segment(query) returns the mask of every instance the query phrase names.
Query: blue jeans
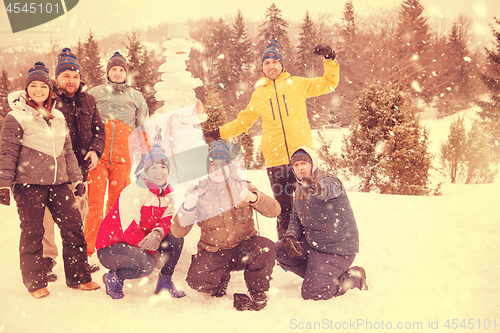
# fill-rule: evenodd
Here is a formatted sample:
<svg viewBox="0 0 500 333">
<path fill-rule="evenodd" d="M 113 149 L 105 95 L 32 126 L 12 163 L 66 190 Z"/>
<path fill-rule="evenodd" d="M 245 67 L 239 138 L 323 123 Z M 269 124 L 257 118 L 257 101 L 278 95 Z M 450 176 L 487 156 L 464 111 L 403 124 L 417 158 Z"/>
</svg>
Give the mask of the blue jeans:
<svg viewBox="0 0 500 333">
<path fill-rule="evenodd" d="M 134 279 L 151 275 L 156 263 L 154 258 L 148 251 L 140 249 L 139 247 L 122 242 L 101 249 L 97 251 L 98 258 L 102 265 L 107 268 L 116 271 L 117 276 L 121 279 Z M 184 238 L 175 238 L 170 232 L 163 240 L 159 247 L 158 251 L 164 253 L 169 253 L 169 259 L 162 268 L 161 275 L 172 275 L 181 253 L 183 246 Z"/>
</svg>

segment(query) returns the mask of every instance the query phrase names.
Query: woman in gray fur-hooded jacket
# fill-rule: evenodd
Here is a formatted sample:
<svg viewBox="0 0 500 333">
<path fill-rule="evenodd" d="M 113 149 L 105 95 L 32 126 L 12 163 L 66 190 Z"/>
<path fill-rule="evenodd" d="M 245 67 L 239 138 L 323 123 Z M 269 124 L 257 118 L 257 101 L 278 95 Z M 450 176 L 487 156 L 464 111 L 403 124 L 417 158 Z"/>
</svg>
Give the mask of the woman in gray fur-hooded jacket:
<svg viewBox="0 0 500 333">
<path fill-rule="evenodd" d="M 0 158 L 0 204 L 9 205 L 11 189 L 17 205 L 20 221 L 21 234 L 19 250 L 21 271 L 24 285 L 35 299 L 48 296 L 47 284 L 48 261 L 43 256 L 42 240 L 44 233 L 43 220 L 46 206 L 60 229 L 63 246 L 63 257 L 67 286 L 83 290 L 92 290 L 99 289 L 99 285 L 91 281 L 91 277 L 85 267 L 87 260 L 81 215 L 76 207 L 73 193 L 68 186 L 69 182 L 75 183 L 76 195 L 82 196 L 85 188 L 82 182 L 82 175 L 72 148 L 65 119 L 62 113 L 54 108 L 52 87 L 52 83 L 48 75 L 48 70 L 43 63 L 38 62 L 29 71 L 26 79 L 25 90 L 11 93 L 8 98 L 12 111 L 4 118 L 1 133 Z"/>
</svg>

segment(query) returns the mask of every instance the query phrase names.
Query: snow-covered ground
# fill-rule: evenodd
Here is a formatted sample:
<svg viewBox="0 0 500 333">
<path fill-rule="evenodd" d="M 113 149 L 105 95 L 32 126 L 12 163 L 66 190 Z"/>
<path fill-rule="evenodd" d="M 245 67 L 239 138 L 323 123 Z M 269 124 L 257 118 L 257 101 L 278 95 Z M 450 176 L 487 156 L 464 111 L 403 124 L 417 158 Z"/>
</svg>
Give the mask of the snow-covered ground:
<svg viewBox="0 0 500 333">
<path fill-rule="evenodd" d="M 397 196 L 351 192 L 349 196 L 356 217 L 360 235 L 360 251 L 353 264 L 365 267 L 369 291 L 352 290 L 342 297 L 325 301 L 303 301 L 300 296 L 301 279 L 275 266 L 267 308 L 259 312 L 237 312 L 232 305 L 232 293 L 246 291 L 242 272 L 233 272 L 228 291 L 228 297 L 213 299 L 190 289 L 184 280 L 200 232 L 197 227 L 186 237 L 184 250 L 174 276 L 177 286 L 185 290 L 188 296 L 181 299 L 170 299 L 166 294 L 154 295 L 157 271 L 148 279 L 128 280 L 125 289 L 125 299 L 113 301 L 104 291 L 84 292 L 67 288 L 64 281 L 63 267 L 59 264 L 54 268 L 60 280 L 49 284 L 50 296 L 40 300 L 33 299 L 22 284 L 18 260 L 19 221 L 14 202 L 10 207 L 0 206 L 0 216 L 2 216 L 0 266 L 0 332 L 114 332 L 270 332 L 319 331 L 369 332 L 390 329 L 404 331 L 441 331 L 500 332 L 500 258 L 499 237 L 500 217 L 498 205 L 500 187 L 498 177 L 496 183 L 483 185 L 453 185 L 446 182 L 442 189 L 443 196 L 431 197 Z M 432 148 L 437 149 L 448 133 L 450 119 L 434 121 L 424 120 L 431 132 Z M 260 234 L 276 240 L 274 220 L 258 216 Z M 265 171 L 250 171 L 247 176 L 261 189 L 271 194 Z M 332 133 L 333 145 L 340 145 L 341 131 Z M 94 280 L 102 283 L 103 269 L 93 274 Z M 91 258 L 91 263 L 97 263 L 96 258 Z"/>
</svg>

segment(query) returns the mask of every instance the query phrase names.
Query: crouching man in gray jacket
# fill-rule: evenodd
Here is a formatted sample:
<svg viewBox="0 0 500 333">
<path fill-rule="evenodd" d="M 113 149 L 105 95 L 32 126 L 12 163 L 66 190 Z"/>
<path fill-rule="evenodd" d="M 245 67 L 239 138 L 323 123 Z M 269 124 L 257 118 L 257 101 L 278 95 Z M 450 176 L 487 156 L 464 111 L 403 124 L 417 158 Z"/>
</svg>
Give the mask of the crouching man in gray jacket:
<svg viewBox="0 0 500 333">
<path fill-rule="evenodd" d="M 350 267 L 359 249 L 358 231 L 353 212 L 344 187 L 338 178 L 318 168 L 317 158 L 314 152 L 305 146 L 296 150 L 291 158 L 291 164 L 299 182 L 294 194 L 293 209 L 289 225 L 283 240 L 277 243 L 277 251 L 278 261 L 281 267 L 298 275 L 304 279 L 301 289 L 302 299 L 325 300 L 342 295 L 350 289 L 357 288 L 361 290 L 367 290 L 365 269 L 356 266 Z"/>
</svg>

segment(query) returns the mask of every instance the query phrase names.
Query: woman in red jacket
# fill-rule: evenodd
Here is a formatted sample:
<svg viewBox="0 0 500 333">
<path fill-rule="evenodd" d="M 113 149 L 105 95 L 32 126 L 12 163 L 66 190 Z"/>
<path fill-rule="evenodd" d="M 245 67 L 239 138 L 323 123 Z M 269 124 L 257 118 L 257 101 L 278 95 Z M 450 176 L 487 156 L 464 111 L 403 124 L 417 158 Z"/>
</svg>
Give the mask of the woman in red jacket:
<svg viewBox="0 0 500 333">
<path fill-rule="evenodd" d="M 97 236 L 96 245 L 98 258 L 103 266 L 110 270 L 103 277 L 106 287 L 107 294 L 114 299 L 120 299 L 124 297 L 123 286 L 125 279 L 134 279 L 150 275 L 155 267 L 162 267 L 156 287 L 156 294 L 166 289 L 174 299 L 186 296 L 184 292 L 176 289 L 172 281 L 172 276 L 182 250 L 184 239 L 174 237 L 169 231 L 174 210 L 172 193 L 173 189 L 168 183 L 169 162 L 164 149 L 155 144 L 145 157 L 144 168 L 137 181 L 129 185 L 123 190 L 115 204 L 102 222 Z M 163 254 L 167 254 L 168 260 L 164 259 Z"/>
</svg>

